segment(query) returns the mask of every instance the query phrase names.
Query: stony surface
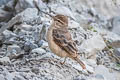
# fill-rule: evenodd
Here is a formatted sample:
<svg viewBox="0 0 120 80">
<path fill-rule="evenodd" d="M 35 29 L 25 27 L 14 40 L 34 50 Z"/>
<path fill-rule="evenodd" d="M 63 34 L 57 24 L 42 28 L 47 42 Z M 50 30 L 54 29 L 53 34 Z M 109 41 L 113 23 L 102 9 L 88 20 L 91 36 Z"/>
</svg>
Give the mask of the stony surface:
<svg viewBox="0 0 120 80">
<path fill-rule="evenodd" d="M 99 0 L 101 1 L 94 0 L 88 1 L 90 0 L 0 0 L 0 56 L 0 80 L 120 80 L 120 33 L 119 35 L 120 29 L 120 17 L 119 13 L 120 7 L 119 0 Z M 78 46 L 80 58 L 85 64 L 87 69 L 83 70 L 81 66 L 77 62 L 72 60 L 68 58 L 67 59 L 64 65 L 61 65 L 65 58 L 61 58 L 55 55 L 50 51 L 46 38 L 46 32 L 52 21 L 52 18 L 48 15 L 42 12 L 43 11 L 52 15 L 63 14 L 69 17 L 69 30 L 71 33 L 73 38 Z M 37 2 L 36 4 L 35 6 L 35 2 Z"/>
</svg>

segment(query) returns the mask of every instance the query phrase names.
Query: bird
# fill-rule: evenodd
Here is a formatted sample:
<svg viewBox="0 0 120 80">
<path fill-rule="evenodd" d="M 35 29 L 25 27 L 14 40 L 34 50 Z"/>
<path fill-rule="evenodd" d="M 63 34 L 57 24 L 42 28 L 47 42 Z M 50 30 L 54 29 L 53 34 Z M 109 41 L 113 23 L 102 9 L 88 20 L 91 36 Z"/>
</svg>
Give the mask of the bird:
<svg viewBox="0 0 120 80">
<path fill-rule="evenodd" d="M 84 63 L 78 58 L 78 49 L 77 49 L 75 41 L 73 40 L 70 33 L 68 29 L 68 16 L 62 15 L 63 14 L 58 14 L 54 16 L 53 15 L 53 19 L 51 24 L 49 28 L 48 27 L 47 36 L 48 45 L 51 51 L 58 56 L 64 58 L 64 62 L 61 64 L 64 64 L 66 60 L 67 57 L 68 59 L 68 57 L 76 61 L 80 64 L 83 69 L 86 69 L 86 67 Z"/>
</svg>

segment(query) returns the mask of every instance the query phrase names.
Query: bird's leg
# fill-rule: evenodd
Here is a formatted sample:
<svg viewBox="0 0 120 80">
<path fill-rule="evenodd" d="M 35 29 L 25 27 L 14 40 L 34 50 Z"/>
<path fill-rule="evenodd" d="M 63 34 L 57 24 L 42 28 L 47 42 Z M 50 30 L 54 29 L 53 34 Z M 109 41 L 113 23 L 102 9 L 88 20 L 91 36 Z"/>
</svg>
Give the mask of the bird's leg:
<svg viewBox="0 0 120 80">
<path fill-rule="evenodd" d="M 79 56 L 73 58 L 80 64 L 83 69 L 86 69 L 86 67 L 84 63 L 78 58 Z"/>
<path fill-rule="evenodd" d="M 60 62 L 62 66 L 65 62 L 67 57 L 65 57 L 64 60 L 64 62 Z"/>
</svg>

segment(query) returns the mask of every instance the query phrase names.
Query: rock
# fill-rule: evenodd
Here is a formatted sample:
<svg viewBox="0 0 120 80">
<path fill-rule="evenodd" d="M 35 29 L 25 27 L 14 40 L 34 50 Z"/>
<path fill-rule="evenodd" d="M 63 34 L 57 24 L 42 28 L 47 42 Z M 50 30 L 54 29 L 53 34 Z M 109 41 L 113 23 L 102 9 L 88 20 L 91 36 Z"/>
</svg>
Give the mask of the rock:
<svg viewBox="0 0 120 80">
<path fill-rule="evenodd" d="M 21 25 L 17 25 L 16 28 L 22 29 L 28 31 L 32 31 L 33 29 L 34 28 L 30 25 L 24 24 L 19 24 Z"/>
<path fill-rule="evenodd" d="M 94 8 L 90 8 L 90 10 L 88 10 L 88 13 L 92 16 L 97 16 L 98 14 Z"/>
<path fill-rule="evenodd" d="M 8 12 L 0 8 L 0 22 L 2 22 L 6 21 L 6 22 L 10 20 L 13 16 L 12 12 Z"/>
<path fill-rule="evenodd" d="M 15 57 L 16 56 L 21 54 L 21 48 L 17 45 L 13 44 L 13 45 L 8 46 L 7 51 L 7 56 L 11 59 Z"/>
<path fill-rule="evenodd" d="M 115 74 L 114 73 L 110 73 L 109 70 L 109 69 L 102 65 L 100 65 L 96 67 L 95 70 L 95 74 L 103 75 L 104 79 L 109 80 L 116 80 L 117 78 Z M 102 78 L 102 77 L 101 76 L 101 78 Z"/>
<path fill-rule="evenodd" d="M 28 8 L 34 8 L 33 0 L 18 0 L 18 1 L 15 7 L 16 12 L 19 13 Z"/>
<path fill-rule="evenodd" d="M 31 41 L 27 41 L 26 43 L 25 41 L 24 49 L 27 53 L 28 52 L 33 49 L 38 48 L 37 44 L 36 44 Z"/>
<path fill-rule="evenodd" d="M 45 9 L 46 8 L 46 4 L 45 4 L 40 0 L 22 0 L 18 1 L 15 7 L 15 9 L 17 13 L 21 12 L 26 9 L 29 8 L 35 8 L 36 7 L 34 3 L 36 2 L 36 3 L 40 9 L 41 10 Z"/>
<path fill-rule="evenodd" d="M 68 16 L 74 20 L 75 20 L 75 16 L 74 18 L 72 11 L 71 13 L 70 9 L 64 6 L 63 6 L 53 5 L 55 6 L 51 6 L 51 10 L 55 12 L 57 14 L 62 14 Z"/>
<path fill-rule="evenodd" d="M 77 76 L 72 80 L 87 80 L 87 78 L 83 75 L 79 76 L 81 75 Z"/>
<path fill-rule="evenodd" d="M 5 80 L 4 76 L 1 74 L 0 73 L 0 78 L 1 80 Z"/>
<path fill-rule="evenodd" d="M 3 37 L 4 35 L 5 39 L 11 39 L 9 38 L 14 37 L 18 36 L 14 33 L 8 30 L 5 30 L 3 33 Z"/>
<path fill-rule="evenodd" d="M 42 40 L 41 41 L 40 43 L 42 43 L 41 48 L 47 48 L 48 47 L 48 43 L 46 41 Z"/>
<path fill-rule="evenodd" d="M 21 16 L 16 16 L 18 17 L 13 17 L 9 22 L 0 28 L 0 34 L 7 29 L 12 27 L 13 26 L 17 23 L 21 23 L 22 22 L 21 18 L 22 20 Z"/>
<path fill-rule="evenodd" d="M 45 40 L 46 36 L 45 38 L 47 32 L 46 29 L 47 26 L 45 25 L 43 25 L 41 30 L 40 33 L 40 40 Z"/>
<path fill-rule="evenodd" d="M 120 37 L 120 16 L 117 16 L 113 18 L 112 23 L 112 28 L 113 26 L 112 32 L 113 32 L 119 35 Z"/>
<path fill-rule="evenodd" d="M 47 52 L 43 49 L 41 48 L 38 48 L 34 49 L 30 52 L 33 53 L 37 53 L 40 54 L 45 53 Z"/>
<path fill-rule="evenodd" d="M 106 46 L 106 45 L 103 39 L 100 35 L 96 34 L 98 35 L 92 35 L 94 36 L 89 39 L 85 40 L 84 40 L 80 47 L 81 49 L 86 50 L 84 51 L 89 54 L 87 54 L 89 58 L 91 56 L 93 55 L 96 55 L 96 52 L 101 50 L 105 48 Z M 98 45 L 99 45 L 99 46 L 98 47 Z"/>
<path fill-rule="evenodd" d="M 87 59 L 86 63 L 91 66 L 94 67 L 96 67 L 97 66 L 96 61 L 97 60 L 91 59 Z"/>
<path fill-rule="evenodd" d="M 19 1 L 17 0 L 11 0 L 6 4 L 5 4 L 3 8 L 5 11 L 12 12 L 14 16 L 15 14 L 15 9 L 16 3 Z"/>
<path fill-rule="evenodd" d="M 76 22 L 72 20 L 70 20 L 68 26 L 69 24 L 69 28 L 75 28 L 73 29 L 80 27 L 79 23 Z"/>
<path fill-rule="evenodd" d="M 19 23 L 19 24 L 23 22 L 30 23 L 28 24 L 32 23 L 32 21 L 36 19 L 37 17 L 38 19 L 37 10 L 38 9 L 32 8 L 27 8 L 27 9 L 20 13 L 14 17 L 5 25 L 0 28 L 0 33 L 1 33 L 5 30 L 12 27 L 13 26 L 17 23 Z"/>
<path fill-rule="evenodd" d="M 88 65 L 86 65 L 86 69 L 88 73 L 93 74 L 94 72 L 94 68 Z"/>
<path fill-rule="evenodd" d="M 10 61 L 9 57 L 2 57 L 4 58 L 0 58 L 0 65 L 5 65 L 10 63 Z"/>
<path fill-rule="evenodd" d="M 81 64 L 74 64 L 76 65 L 72 64 L 73 67 L 79 71 L 82 71 L 83 70 L 81 66 L 79 65 Z"/>
<path fill-rule="evenodd" d="M 16 75 L 14 79 L 17 80 L 25 80 L 25 78 L 19 75 L 17 75 L 17 77 Z"/>
<path fill-rule="evenodd" d="M 5 5 L 3 4 L 9 3 L 7 2 L 12 0 L 0 0 L 0 6 Z"/>
<path fill-rule="evenodd" d="M 42 9 L 42 11 L 46 8 L 47 8 L 46 4 L 42 2 L 44 1 L 42 0 L 33 0 L 35 4 L 37 4 L 36 8 L 38 6 L 41 11 Z"/>
<path fill-rule="evenodd" d="M 103 75 L 99 74 L 96 74 L 95 76 L 96 80 L 105 80 Z"/>
<path fill-rule="evenodd" d="M 8 72 L 7 74 L 6 72 L 5 80 L 13 80 L 14 79 L 14 75 L 12 75 L 12 74 Z"/>
<path fill-rule="evenodd" d="M 120 48 L 115 48 L 114 51 L 114 55 L 120 59 Z"/>
<path fill-rule="evenodd" d="M 109 42 L 109 45 L 113 47 L 118 48 L 120 47 L 120 36 L 112 32 L 108 31 L 104 29 L 98 29 L 96 28 L 98 32 L 102 35 L 105 40 Z"/>
<path fill-rule="evenodd" d="M 21 48 L 17 45 L 13 44 L 15 45 L 12 45 L 8 46 L 7 51 L 9 53 L 13 53 L 11 52 L 15 50 L 17 54 L 18 53 L 21 52 Z"/>
<path fill-rule="evenodd" d="M 15 18 L 19 16 L 21 16 L 21 21 L 24 22 L 29 22 L 34 19 L 38 18 L 37 12 L 38 13 L 37 9 L 33 8 L 28 8 L 26 9 L 22 12 L 15 16 Z"/>
</svg>

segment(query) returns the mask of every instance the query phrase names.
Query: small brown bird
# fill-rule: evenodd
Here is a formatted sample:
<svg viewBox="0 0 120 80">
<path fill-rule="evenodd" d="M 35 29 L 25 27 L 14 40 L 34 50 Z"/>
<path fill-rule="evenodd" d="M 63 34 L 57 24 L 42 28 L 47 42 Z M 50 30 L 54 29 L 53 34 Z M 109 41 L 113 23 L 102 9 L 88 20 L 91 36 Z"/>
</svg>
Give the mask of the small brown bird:
<svg viewBox="0 0 120 80">
<path fill-rule="evenodd" d="M 56 55 L 61 57 L 65 57 L 65 59 L 63 63 L 64 64 L 66 60 L 67 57 L 72 58 L 72 59 L 77 61 L 82 67 L 84 69 L 86 69 L 86 67 L 84 63 L 78 58 L 78 50 L 74 41 L 72 40 L 71 35 L 68 30 L 68 17 L 60 14 L 59 14 L 55 16 L 54 15 L 52 25 L 50 26 L 48 30 L 47 35 L 48 44 L 52 52 L 56 54 Z"/>
</svg>

